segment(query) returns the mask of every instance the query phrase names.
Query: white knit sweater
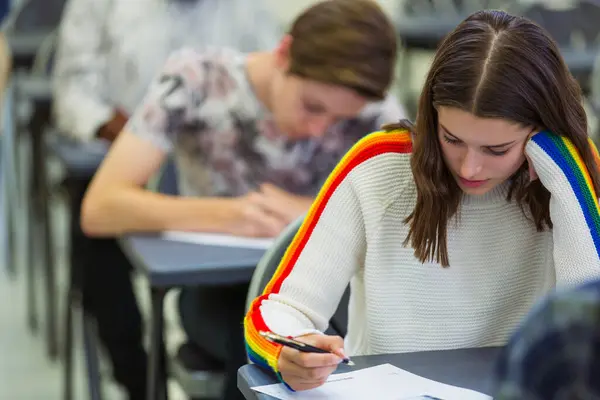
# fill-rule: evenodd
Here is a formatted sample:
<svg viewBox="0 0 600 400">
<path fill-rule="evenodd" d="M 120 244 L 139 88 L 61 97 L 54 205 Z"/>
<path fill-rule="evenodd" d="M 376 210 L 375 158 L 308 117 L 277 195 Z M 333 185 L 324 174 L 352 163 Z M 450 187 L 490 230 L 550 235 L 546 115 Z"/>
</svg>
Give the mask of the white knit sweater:
<svg viewBox="0 0 600 400">
<path fill-rule="evenodd" d="M 600 222 L 597 201 L 587 204 L 582 199 L 596 199 L 586 171 L 577 165 L 578 154 L 572 150 L 559 156 L 561 143 L 568 149 L 569 142 L 548 133 L 540 133 L 528 144 L 526 150 L 543 184 L 551 193 L 551 218 L 554 224 L 553 231 L 539 232 L 517 204 L 506 201 L 506 183 L 483 196 L 464 196 L 459 212 L 460 218 L 453 218 L 448 225 L 449 268 L 444 268 L 435 263 L 421 263 L 416 259 L 412 248 L 403 246 L 409 227 L 402 221 L 413 211 L 416 200 L 416 189 L 410 166 L 410 137 L 407 132 L 374 133 L 356 145 L 340 164 L 321 192 L 264 295 L 255 300 L 245 320 L 247 345 L 252 361 L 270 366 L 277 372 L 277 359 L 280 348 L 261 339 L 256 332 L 266 330 L 290 336 L 325 330 L 347 285 L 351 283 L 348 333 L 345 339 L 345 352 L 350 355 L 357 355 L 502 345 L 536 300 L 558 284 L 575 284 L 600 276 L 600 261 L 597 250 Z M 588 184 L 577 184 L 576 173 L 586 179 Z M 573 159 L 569 170 L 569 153 Z"/>
</svg>

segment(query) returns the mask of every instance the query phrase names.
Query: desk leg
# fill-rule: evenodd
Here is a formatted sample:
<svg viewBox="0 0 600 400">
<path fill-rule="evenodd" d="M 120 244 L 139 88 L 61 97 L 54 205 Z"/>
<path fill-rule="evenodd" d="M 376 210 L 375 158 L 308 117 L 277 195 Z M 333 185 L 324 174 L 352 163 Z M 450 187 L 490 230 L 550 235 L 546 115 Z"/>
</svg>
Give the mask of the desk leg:
<svg viewBox="0 0 600 400">
<path fill-rule="evenodd" d="M 148 384 L 147 400 L 168 400 L 166 366 L 165 364 L 166 354 L 164 343 L 164 299 L 168 289 L 151 287 L 152 314 L 151 319 L 149 364 L 148 369 Z"/>
<path fill-rule="evenodd" d="M 28 323 L 30 330 L 35 334 L 38 330 L 38 315 L 37 311 L 38 307 L 36 284 L 36 270 L 39 252 L 38 246 L 39 242 L 38 230 L 37 199 L 37 177 L 34 168 L 32 167 L 28 169 L 29 179 L 26 179 L 28 190 L 28 198 L 25 203 L 27 218 L 27 233 L 25 255 L 26 276 L 27 298 L 27 309 Z M 33 143 L 31 145 L 33 154 Z"/>
<path fill-rule="evenodd" d="M 35 221 L 36 220 L 34 208 L 32 201 L 28 201 L 26 205 L 29 214 L 28 218 L 29 222 L 28 231 L 27 246 L 26 253 L 28 253 L 25 264 L 26 268 L 26 278 L 27 306 L 27 317 L 28 325 L 32 333 L 36 333 L 38 330 L 37 297 L 35 283 L 35 264 L 37 261 L 36 252 L 37 248 L 34 244 L 37 238 L 35 234 L 37 229 Z"/>
<path fill-rule="evenodd" d="M 41 225 L 42 233 L 42 261 L 45 275 L 46 297 L 46 306 L 47 348 L 50 359 L 55 360 L 58 354 L 58 347 L 56 321 L 56 289 L 53 246 L 50 228 L 50 220 L 48 200 L 49 192 L 47 180 L 46 155 L 46 145 L 44 136 L 46 124 L 49 119 L 49 106 L 36 105 L 35 109 L 30 122 L 30 131 L 32 143 L 32 153 L 34 172 L 36 214 Z"/>
<path fill-rule="evenodd" d="M 47 178 L 46 157 L 46 146 L 43 135 L 37 139 L 41 148 L 41 163 L 42 168 L 39 170 L 40 178 L 40 205 L 41 219 L 43 223 L 44 247 L 44 265 L 46 280 L 45 278 L 47 299 L 46 298 L 48 354 L 51 360 L 55 360 L 58 355 L 57 320 L 58 316 L 56 311 L 57 307 L 56 282 L 55 269 L 54 241 L 51 229 L 52 225 L 51 220 L 50 203 L 50 196 Z M 40 136 L 46 132 L 41 131 Z"/>
<path fill-rule="evenodd" d="M 90 400 L 98 400 L 102 399 L 101 386 L 101 377 L 99 367 L 99 362 L 98 351 L 99 345 L 97 339 L 97 335 L 95 327 L 95 320 L 86 313 L 81 303 L 83 319 L 83 326 L 84 344 L 86 363 L 88 378 L 88 384 Z"/>
<path fill-rule="evenodd" d="M 16 163 L 18 167 L 17 174 L 17 180 L 24 185 L 22 202 L 25 209 L 25 223 L 27 224 L 23 262 L 25 266 L 26 270 L 27 314 L 28 325 L 33 334 L 38 332 L 39 323 L 37 309 L 36 270 L 38 259 L 37 245 L 38 239 L 36 197 L 37 181 L 36 172 L 32 164 L 24 168 L 19 158 Z M 18 83 L 18 79 L 15 75 L 15 82 L 13 90 L 13 108 L 12 112 L 13 120 L 13 127 L 18 138 L 25 141 L 28 159 L 33 156 L 33 143 L 28 124 L 17 116 L 16 108 L 21 105 L 21 100 Z M 21 152 L 15 150 L 15 156 Z"/>
<path fill-rule="evenodd" d="M 16 237 L 18 233 L 18 221 L 16 222 L 19 206 L 18 194 L 19 190 L 16 152 L 18 151 L 16 130 L 13 123 L 14 119 L 13 108 L 14 95 L 13 97 L 14 84 L 9 84 L 4 94 L 3 107 L 3 134 L 1 150 L 2 151 L 1 158 L 2 163 L 0 170 L 2 185 L 2 191 L 6 229 L 6 264 L 10 277 L 14 279 L 16 272 L 17 252 L 20 250 L 18 246 L 19 242 Z"/>
<path fill-rule="evenodd" d="M 14 176 L 10 176 L 13 172 L 4 165 L 3 167 L 2 175 L 3 185 L 2 192 L 3 190 L 4 212 L 5 223 L 6 245 L 6 265 L 10 277 L 13 278 L 16 276 L 16 263 L 19 261 L 17 255 L 20 249 L 18 237 L 19 231 L 17 228 L 18 224 L 16 215 L 18 206 L 13 193 L 14 187 L 12 187 L 10 181 Z M 3 147 L 7 147 L 7 143 L 3 143 Z"/>
</svg>

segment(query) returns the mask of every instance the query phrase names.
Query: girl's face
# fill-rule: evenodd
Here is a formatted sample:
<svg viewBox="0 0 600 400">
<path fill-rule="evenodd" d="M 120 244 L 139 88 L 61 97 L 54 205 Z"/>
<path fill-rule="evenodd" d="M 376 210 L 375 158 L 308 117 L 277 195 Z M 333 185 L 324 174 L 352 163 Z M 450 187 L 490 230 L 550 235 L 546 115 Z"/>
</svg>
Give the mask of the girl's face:
<svg viewBox="0 0 600 400">
<path fill-rule="evenodd" d="M 514 122 L 501 119 L 479 118 L 468 112 L 453 107 L 438 107 L 438 137 L 445 162 L 460 187 L 466 194 L 483 195 L 513 176 L 525 161 L 524 147 L 529 136 L 533 131 L 533 127 L 525 127 Z"/>
</svg>

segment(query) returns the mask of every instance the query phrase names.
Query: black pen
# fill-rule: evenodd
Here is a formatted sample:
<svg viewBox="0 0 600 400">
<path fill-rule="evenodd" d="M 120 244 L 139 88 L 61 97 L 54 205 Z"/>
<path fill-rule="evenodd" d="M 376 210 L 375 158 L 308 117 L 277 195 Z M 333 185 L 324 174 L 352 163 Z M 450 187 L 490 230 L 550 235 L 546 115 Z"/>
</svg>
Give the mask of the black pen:
<svg viewBox="0 0 600 400">
<path fill-rule="evenodd" d="M 336 354 L 326 350 L 322 349 L 302 342 L 279 335 L 271 332 L 260 331 L 259 334 L 267 340 L 271 342 L 295 349 L 302 352 L 311 353 L 325 353 Z M 355 364 L 348 358 L 346 357 L 342 359 L 342 363 L 343 363 L 351 366 Z"/>
</svg>

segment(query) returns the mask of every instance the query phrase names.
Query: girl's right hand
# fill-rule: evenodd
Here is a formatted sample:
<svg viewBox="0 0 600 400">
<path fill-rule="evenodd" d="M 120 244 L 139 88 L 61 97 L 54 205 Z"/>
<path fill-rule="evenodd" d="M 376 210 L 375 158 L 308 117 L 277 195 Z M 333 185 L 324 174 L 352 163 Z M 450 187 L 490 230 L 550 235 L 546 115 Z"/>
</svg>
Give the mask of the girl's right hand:
<svg viewBox="0 0 600 400">
<path fill-rule="evenodd" d="M 295 391 L 301 391 L 315 388 L 321 386 L 327 379 L 331 373 L 335 371 L 338 365 L 345 357 L 343 349 L 344 342 L 341 337 L 321 334 L 311 334 L 295 338 L 298 340 L 316 347 L 330 351 L 333 354 L 321 353 L 306 353 L 284 346 L 281 351 L 278 361 L 278 368 L 284 381 Z"/>
</svg>

